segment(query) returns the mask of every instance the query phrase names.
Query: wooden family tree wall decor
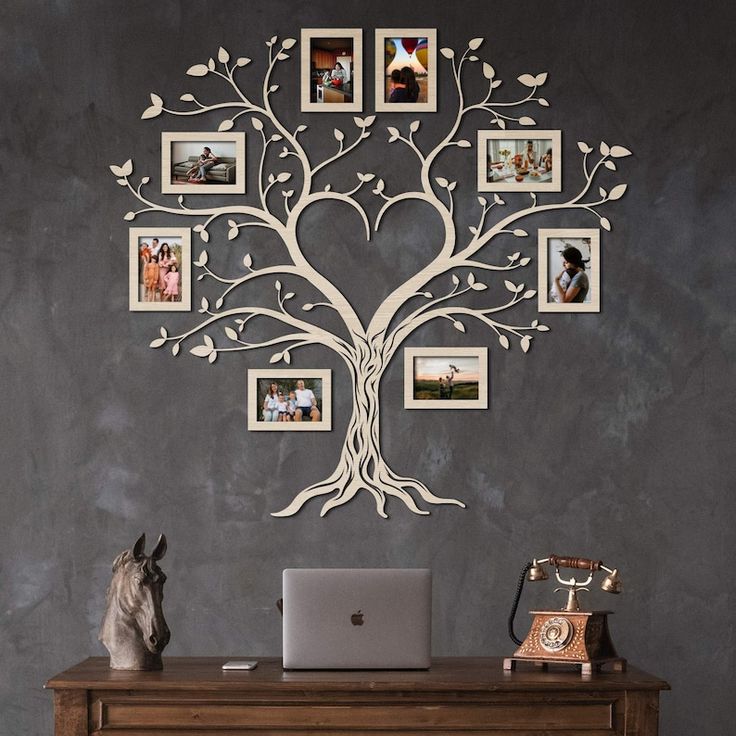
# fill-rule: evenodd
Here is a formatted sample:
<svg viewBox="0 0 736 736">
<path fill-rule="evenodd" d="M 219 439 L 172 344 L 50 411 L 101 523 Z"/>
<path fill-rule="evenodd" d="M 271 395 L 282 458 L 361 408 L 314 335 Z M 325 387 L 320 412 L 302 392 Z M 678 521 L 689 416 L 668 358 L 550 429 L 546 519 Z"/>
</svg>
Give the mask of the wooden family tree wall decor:
<svg viewBox="0 0 736 736">
<path fill-rule="evenodd" d="M 464 507 L 462 500 L 438 496 L 420 480 L 398 474 L 383 460 L 380 441 L 379 389 L 383 374 L 400 346 L 417 328 L 434 320 L 445 320 L 462 333 L 467 319 L 479 320 L 494 333 L 500 346 L 507 351 L 516 340 L 524 353 L 528 353 L 535 333 L 550 330 L 537 320 L 518 326 L 501 315 L 537 293 L 512 280 L 511 272 L 527 268 L 532 259 L 515 252 L 499 263 L 479 260 L 478 256 L 498 235 L 509 234 L 523 240 L 528 234 L 516 224 L 526 217 L 552 211 L 583 210 L 598 218 L 602 229 L 611 230 L 610 222 L 597 211 L 601 205 L 620 198 L 627 188 L 624 183 L 593 193 L 594 181 L 604 168 L 616 171 L 615 159 L 631 155 L 625 147 L 600 143 L 598 150 L 580 141 L 584 182 L 573 198 L 543 204 L 532 191 L 528 205 L 506 214 L 504 200 L 495 192 L 490 201 L 478 195 L 478 223 L 461 232 L 453 221 L 458 183 L 443 177 L 438 162 L 441 153 L 455 147 L 472 149 L 473 143 L 459 136 L 462 121 L 473 112 L 485 113 L 503 131 L 509 122 L 529 127 L 537 125 L 531 117 L 519 114 L 513 109 L 531 102 L 546 107 L 550 104 L 536 92 L 547 80 L 547 73 L 519 75 L 523 94 L 515 101 L 495 101 L 496 89 L 502 84 L 493 67 L 475 54 L 484 39 L 471 39 L 462 55 L 447 47 L 439 50 L 451 70 L 457 97 L 457 112 L 448 120 L 447 133 L 431 148 L 420 143 L 419 120 L 404 127 L 387 127 L 388 143 L 408 146 L 416 160 L 422 186 L 416 190 L 392 193 L 392 183 L 369 173 L 356 172 L 357 184 L 344 192 L 316 179 L 325 169 L 358 148 L 377 128 L 375 115 L 349 117 L 356 129 L 352 136 L 335 127 L 336 153 L 314 164 L 305 144 L 307 125 L 289 131 L 274 111 L 271 99 L 280 87 L 272 78 L 298 41 L 273 37 L 268 42 L 268 70 L 252 96 L 235 78 L 251 61 L 243 56 L 234 60 L 223 47 L 207 63 L 191 66 L 187 73 L 195 77 L 211 76 L 223 83 L 232 96 L 214 104 L 204 104 L 188 93 L 179 98 L 192 106 L 186 110 L 167 109 L 162 98 L 154 93 L 142 119 L 162 115 L 192 116 L 219 111 L 227 113 L 218 131 L 230 130 L 246 115 L 262 141 L 257 191 L 249 204 L 241 194 L 226 205 L 192 208 L 179 196 L 177 206 L 157 203 L 142 191 L 150 177 L 143 177 L 137 185 L 132 184 L 133 160 L 109 168 L 142 206 L 123 216 L 128 222 L 149 211 L 198 221 L 193 228 L 205 245 L 210 241 L 209 227 L 220 218 L 228 219 L 228 240 L 236 240 L 244 228 L 270 229 L 281 239 L 289 258 L 265 265 L 256 264 L 246 252 L 241 274 L 220 275 L 209 267 L 206 249 L 193 263 L 222 290 L 213 304 L 202 298 L 201 319 L 187 331 L 170 335 L 164 326 L 150 347 L 169 346 L 176 357 L 182 344 L 200 340 L 188 352 L 212 363 L 223 353 L 276 348 L 269 362 L 291 364 L 292 353 L 301 346 L 320 344 L 341 357 L 351 375 L 354 397 L 352 411 L 339 461 L 330 476 L 301 490 L 286 507 L 272 515 L 283 517 L 293 515 L 310 499 L 325 496 L 320 515 L 352 500 L 360 490 L 371 493 L 379 516 L 385 517 L 388 498 L 400 499 L 415 514 L 429 514 L 423 505 L 448 504 Z M 363 323 L 343 291 L 309 262 L 299 241 L 298 220 L 309 206 L 322 202 L 340 202 L 353 209 L 361 219 L 368 241 L 393 206 L 408 199 L 425 203 L 440 215 L 443 229 L 440 248 L 431 260 L 384 298 L 367 324 Z M 483 308 L 462 305 L 462 295 L 488 289 L 481 276 L 501 278 L 509 294 L 504 302 Z M 274 303 L 249 307 L 248 284 L 260 279 L 274 279 Z M 470 69 L 477 69 L 487 81 L 487 94 L 476 101 L 466 100 L 463 79 Z M 246 326 L 254 318 L 280 325 L 281 335 L 271 339 L 249 341 Z M 320 309 L 334 310 L 344 323 L 344 335 L 332 332 L 309 319 Z M 286 171 L 265 172 L 276 159 L 296 159 L 299 183 L 281 189 L 294 175 Z M 321 300 L 296 307 L 299 282 L 305 280 L 321 293 Z M 373 223 L 357 196 L 369 188 L 381 203 Z M 446 274 L 447 284 L 440 295 L 427 291 L 428 282 Z"/>
</svg>

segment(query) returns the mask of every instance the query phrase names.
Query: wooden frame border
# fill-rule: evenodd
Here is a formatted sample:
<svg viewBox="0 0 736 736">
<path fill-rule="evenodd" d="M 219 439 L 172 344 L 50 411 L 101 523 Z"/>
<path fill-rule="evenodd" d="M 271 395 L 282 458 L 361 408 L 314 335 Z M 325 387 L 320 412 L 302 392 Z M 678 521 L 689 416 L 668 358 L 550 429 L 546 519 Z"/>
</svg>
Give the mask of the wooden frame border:
<svg viewBox="0 0 736 736">
<path fill-rule="evenodd" d="M 245 132 L 161 132 L 161 190 L 163 194 L 183 194 L 187 195 L 198 194 L 220 194 L 224 193 L 241 194 L 246 193 L 246 167 Z M 171 183 L 172 149 L 172 144 L 176 142 L 200 142 L 204 144 L 218 141 L 235 143 L 236 173 L 236 180 L 234 184 L 214 184 L 200 185 L 183 183 L 176 185 Z"/>
<path fill-rule="evenodd" d="M 561 312 L 594 313 L 600 312 L 600 285 L 601 277 L 600 240 L 600 229 L 590 229 L 559 228 L 555 229 L 539 229 L 538 234 L 538 312 Z M 553 238 L 591 238 L 591 259 L 595 264 L 593 276 L 590 280 L 591 298 L 590 303 L 568 303 L 564 304 L 549 301 L 549 278 L 548 241 Z"/>
<path fill-rule="evenodd" d="M 129 311 L 153 311 L 157 312 L 186 311 L 191 311 L 191 230 L 187 228 L 159 227 L 129 228 Z M 182 237 L 182 257 L 180 265 L 182 298 L 180 302 L 142 302 L 139 298 L 139 238 L 144 237 L 172 237 L 170 236 Z"/>
<path fill-rule="evenodd" d="M 300 41 L 301 47 L 300 94 L 302 112 L 363 112 L 363 80 L 364 76 L 363 53 L 363 28 L 303 28 L 301 32 Z M 353 103 L 327 103 L 311 102 L 310 98 L 311 72 L 311 40 L 318 37 L 325 38 L 332 38 L 351 37 L 353 41 L 353 73 L 351 81 L 353 85 Z"/>
<path fill-rule="evenodd" d="M 248 431 L 332 431 L 332 396 L 331 369 L 276 369 L 260 368 L 247 370 L 247 395 Z M 259 407 L 259 398 L 257 394 L 257 381 L 262 378 L 318 378 L 323 380 L 321 419 L 320 423 L 306 422 L 259 422 L 257 418 Z"/>
<path fill-rule="evenodd" d="M 477 188 L 479 192 L 562 192 L 562 130 L 545 130 L 529 129 L 527 130 L 478 130 L 477 147 Z M 554 163 L 552 172 L 553 176 L 551 182 L 535 183 L 531 181 L 518 183 L 511 185 L 504 182 L 488 182 L 486 168 L 487 144 L 489 140 L 517 140 L 540 139 L 548 138 L 552 140 L 553 156 Z"/>
<path fill-rule="evenodd" d="M 465 348 L 447 347 L 406 347 L 404 351 L 404 409 L 488 409 L 488 347 L 469 347 Z M 471 356 L 479 358 L 479 378 L 478 399 L 474 400 L 461 399 L 457 400 L 430 400 L 413 398 L 414 366 L 414 358 L 423 356 Z"/>
<path fill-rule="evenodd" d="M 402 28 L 375 29 L 375 111 L 380 112 L 437 112 L 438 67 L 437 28 L 412 29 Z M 385 64 L 384 41 L 386 37 L 396 38 L 407 37 L 427 38 L 428 48 L 428 99 L 426 103 L 390 103 L 385 100 Z"/>
</svg>

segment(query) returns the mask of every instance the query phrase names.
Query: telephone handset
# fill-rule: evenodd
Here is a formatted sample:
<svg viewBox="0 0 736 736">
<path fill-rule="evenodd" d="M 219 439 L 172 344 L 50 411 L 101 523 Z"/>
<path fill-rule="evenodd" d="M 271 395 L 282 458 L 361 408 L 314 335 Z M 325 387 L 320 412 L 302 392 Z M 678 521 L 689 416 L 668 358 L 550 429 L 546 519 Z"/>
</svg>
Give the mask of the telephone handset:
<svg viewBox="0 0 736 736">
<path fill-rule="evenodd" d="M 601 560 L 553 555 L 545 558 L 535 559 L 525 565 L 521 573 L 508 621 L 509 636 L 519 647 L 511 658 L 504 658 L 504 670 L 513 670 L 518 661 L 529 661 L 544 668 L 550 663 L 558 662 L 579 664 L 583 675 L 588 675 L 605 664 L 611 664 L 616 671 L 625 671 L 626 660 L 617 656 L 608 631 L 607 617 L 610 611 L 581 611 L 577 593 L 588 590 L 587 586 L 592 582 L 596 572 L 602 570 L 608 573 L 601 583 L 601 589 L 617 595 L 623 588 L 617 570 L 607 567 Z M 562 587 L 555 588 L 555 592 L 562 591 L 567 593 L 567 603 L 561 611 L 530 611 L 534 617 L 530 631 L 523 641 L 517 638 L 514 632 L 514 620 L 525 581 L 537 581 L 549 579 L 544 564 L 554 567 L 556 580 Z M 567 579 L 560 576 L 560 568 L 584 570 L 588 573 L 586 580 L 579 581 L 573 576 Z"/>
</svg>

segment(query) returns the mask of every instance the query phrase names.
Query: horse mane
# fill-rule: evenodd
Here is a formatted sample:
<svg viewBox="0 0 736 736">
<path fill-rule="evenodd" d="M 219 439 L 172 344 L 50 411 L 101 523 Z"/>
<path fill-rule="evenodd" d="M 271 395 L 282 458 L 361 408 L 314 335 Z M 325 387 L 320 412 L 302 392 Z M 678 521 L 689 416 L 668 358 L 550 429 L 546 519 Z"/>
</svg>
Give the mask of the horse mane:
<svg viewBox="0 0 736 736">
<path fill-rule="evenodd" d="M 117 556 L 113 562 L 112 571 L 114 573 L 118 572 L 121 568 L 131 562 L 136 563 L 138 567 L 144 574 L 149 575 L 155 579 L 164 574 L 153 557 L 145 556 L 139 560 L 136 560 L 131 551 L 127 548 Z"/>
</svg>

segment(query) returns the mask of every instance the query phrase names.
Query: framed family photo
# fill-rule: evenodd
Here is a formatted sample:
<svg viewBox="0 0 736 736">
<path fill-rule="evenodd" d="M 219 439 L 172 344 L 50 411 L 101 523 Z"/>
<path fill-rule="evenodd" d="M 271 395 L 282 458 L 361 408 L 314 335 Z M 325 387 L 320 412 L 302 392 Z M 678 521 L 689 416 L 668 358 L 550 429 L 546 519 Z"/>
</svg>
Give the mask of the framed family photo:
<svg viewBox="0 0 736 736">
<path fill-rule="evenodd" d="M 331 390 L 331 371 L 327 369 L 310 369 L 298 371 L 293 369 L 250 369 L 248 373 L 248 431 L 330 431 L 332 403 Z"/>
<path fill-rule="evenodd" d="M 162 194 L 220 194 L 224 193 L 243 194 L 246 190 L 245 153 L 245 132 L 162 132 Z"/>
<path fill-rule="evenodd" d="M 412 112 L 435 112 L 437 108 L 437 29 L 399 29 L 377 29 L 375 33 L 375 111 Z"/>
<path fill-rule="evenodd" d="M 310 29 L 301 30 L 301 112 L 361 112 L 363 105 L 363 66 L 362 29 Z"/>
<path fill-rule="evenodd" d="M 600 231 L 596 229 L 540 229 L 538 236 L 538 308 L 540 312 L 600 312 Z"/>
<path fill-rule="evenodd" d="M 477 149 L 477 189 L 482 192 L 558 192 L 562 191 L 561 142 L 561 130 L 479 130 Z"/>
<path fill-rule="evenodd" d="M 488 409 L 488 364 L 486 347 L 451 348 L 441 347 L 426 347 L 422 348 L 404 348 L 404 408 L 412 409 Z"/>
<path fill-rule="evenodd" d="M 187 228 L 166 228 L 149 227 L 145 228 L 129 228 L 129 311 L 189 311 L 191 307 L 191 231 Z"/>
</svg>

